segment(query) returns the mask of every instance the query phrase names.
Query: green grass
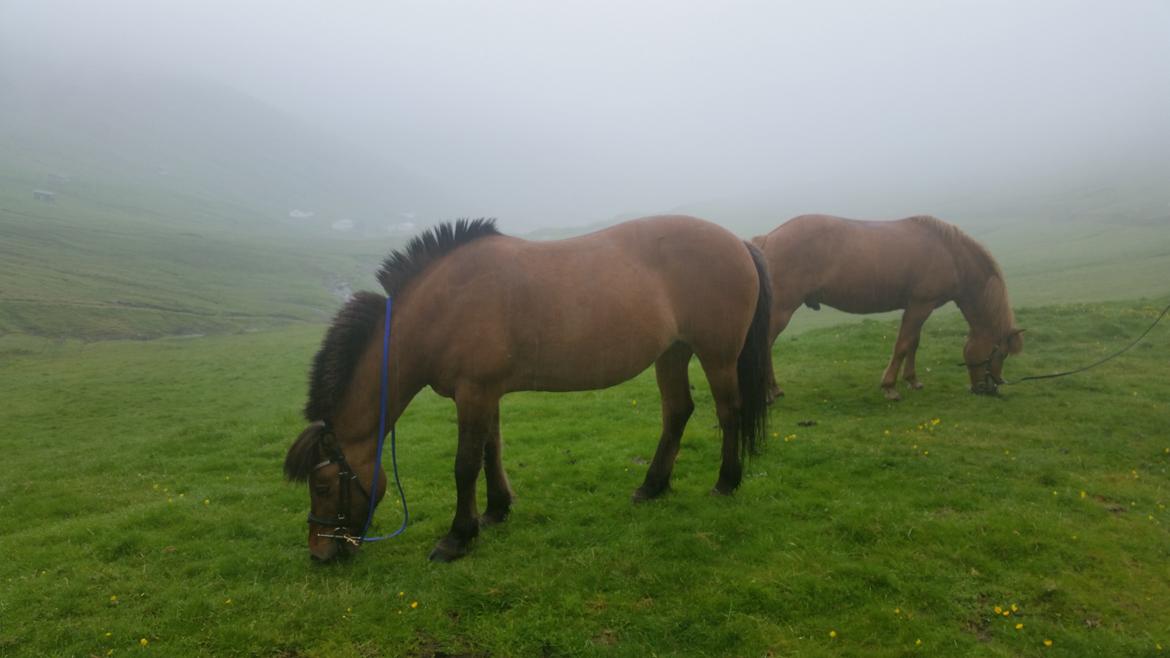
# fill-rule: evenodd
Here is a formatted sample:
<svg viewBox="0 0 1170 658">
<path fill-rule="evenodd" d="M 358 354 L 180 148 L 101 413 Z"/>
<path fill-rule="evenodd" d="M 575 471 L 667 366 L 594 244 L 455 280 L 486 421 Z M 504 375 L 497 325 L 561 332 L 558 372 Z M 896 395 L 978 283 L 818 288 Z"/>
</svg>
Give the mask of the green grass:
<svg viewBox="0 0 1170 658">
<path fill-rule="evenodd" d="M 610 390 L 575 394 L 516 394 L 503 400 L 505 462 L 518 498 L 511 520 L 480 535 L 469 557 L 451 565 L 430 564 L 425 557 L 453 514 L 454 408 L 428 391 L 417 399 L 399 424 L 400 462 L 412 511 L 412 526 L 400 539 L 367 546 L 349 564 L 311 565 L 305 546 L 306 491 L 279 479 L 283 453 L 300 428 L 307 363 L 322 333 L 319 326 L 185 340 L 86 343 L 11 336 L 0 339 L 0 450 L 4 463 L 0 487 L 0 655 L 246 655 L 281 656 L 454 655 L 1023 655 L 1090 656 L 1157 655 L 1157 645 L 1170 648 L 1170 407 L 1170 326 L 1161 326 L 1134 351 L 1086 375 L 1009 387 L 999 400 L 970 396 L 958 361 L 965 328 L 953 315 L 929 322 L 918 367 L 927 388 L 888 403 L 876 388 L 896 325 L 873 320 L 781 338 L 776 350 L 778 373 L 789 395 L 773 409 L 772 439 L 733 498 L 710 498 L 719 458 L 710 395 L 695 365 L 696 411 L 683 442 L 671 494 L 648 505 L 628 502 L 656 445 L 659 410 L 651 372 Z M 1008 377 L 1076 366 L 1106 353 L 1143 329 L 1167 299 L 1029 307 L 1018 312 L 1029 333 L 1025 354 L 1008 362 Z M 400 517 L 389 501 L 377 516 L 383 529 L 395 527 Z M 993 611 L 1014 603 L 1020 609 L 1008 618 Z"/>
<path fill-rule="evenodd" d="M 27 198 L 42 176 L 12 165 L 0 172 L 0 555 L 0 656 L 172 655 L 349 656 L 386 655 L 1155 655 L 1170 644 L 1170 439 L 1166 433 L 1170 327 L 1159 327 L 1142 346 L 1088 374 L 1007 388 L 999 400 L 972 397 L 958 363 L 965 328 L 951 306 L 928 323 L 918 369 L 927 389 L 887 403 L 876 388 L 897 328 L 892 318 L 802 310 L 775 348 L 779 378 L 789 395 L 774 408 L 771 446 L 749 466 L 742 489 L 729 500 L 707 496 L 719 466 L 713 411 L 702 373 L 692 365 L 697 409 L 683 442 L 671 495 L 649 504 L 631 505 L 659 432 L 658 396 L 651 372 L 605 392 L 509 395 L 502 404 L 505 463 L 519 498 L 508 523 L 484 532 L 468 558 L 448 566 L 424 559 L 453 514 L 454 409 L 450 402 L 425 391 L 399 423 L 401 464 L 413 518 L 406 536 L 364 548 L 355 561 L 327 567 L 310 564 L 305 546 L 306 491 L 280 481 L 284 451 L 300 430 L 307 366 L 336 300 L 328 288 L 337 281 L 364 283 L 390 244 L 331 241 L 289 231 L 250 208 L 120 181 L 76 184 L 52 206 Z M 1026 352 L 1008 363 L 1008 378 L 1065 369 L 1103 357 L 1142 330 L 1166 301 L 1170 232 L 1164 224 L 1100 222 L 971 229 L 1000 258 L 1027 337 Z M 378 514 L 383 529 L 397 527 L 396 503 L 389 501 Z M 1013 603 L 1020 609 L 1006 619 L 994 610 Z"/>
<path fill-rule="evenodd" d="M 330 289 L 336 284 L 367 278 L 380 259 L 363 244 L 318 239 L 312 240 L 278 224 L 265 227 L 246 215 L 250 229 L 231 224 L 238 209 L 211 202 L 173 197 L 162 200 L 146 199 L 133 206 L 108 204 L 99 193 L 63 196 L 53 205 L 31 201 L 27 188 L 0 176 L 0 335 L 12 333 L 93 340 L 250 331 L 324 320 L 337 299 Z M 390 246 L 389 242 L 375 248 L 379 254 Z"/>
</svg>

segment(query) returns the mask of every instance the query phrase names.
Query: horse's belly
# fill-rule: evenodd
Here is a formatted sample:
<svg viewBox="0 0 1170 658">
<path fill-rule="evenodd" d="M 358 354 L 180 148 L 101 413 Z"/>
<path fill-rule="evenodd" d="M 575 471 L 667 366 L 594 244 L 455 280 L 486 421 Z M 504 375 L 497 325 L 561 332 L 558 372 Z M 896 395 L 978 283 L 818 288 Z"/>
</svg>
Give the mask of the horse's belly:
<svg viewBox="0 0 1170 658">
<path fill-rule="evenodd" d="M 517 365 L 513 373 L 511 390 L 559 391 L 578 391 L 608 388 L 633 378 L 648 368 L 669 345 L 670 341 L 664 337 L 650 336 L 614 335 L 607 340 L 576 343 L 559 341 L 546 341 L 522 347 L 512 361 Z"/>
</svg>

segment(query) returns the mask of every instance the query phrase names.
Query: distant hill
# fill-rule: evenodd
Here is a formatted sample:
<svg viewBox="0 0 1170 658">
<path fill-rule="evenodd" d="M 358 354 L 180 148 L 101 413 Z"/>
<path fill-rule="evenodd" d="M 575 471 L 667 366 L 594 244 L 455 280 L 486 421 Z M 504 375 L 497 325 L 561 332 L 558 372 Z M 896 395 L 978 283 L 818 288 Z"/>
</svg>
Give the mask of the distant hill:
<svg viewBox="0 0 1170 658">
<path fill-rule="evenodd" d="M 167 223 L 195 223 L 205 228 L 215 220 L 234 230 L 293 231 L 334 235 L 385 235 L 393 226 L 430 223 L 441 218 L 444 194 L 423 177 L 309 125 L 235 89 L 194 78 L 126 76 L 115 74 L 34 76 L 22 70 L 18 62 L 0 63 L 0 176 L 15 184 L 83 197 L 98 203 L 120 203 L 129 198 Z M 222 210 L 205 217 L 175 216 L 166 211 L 178 196 L 185 206 L 207 205 Z"/>
<path fill-rule="evenodd" d="M 747 196 L 686 203 L 668 210 L 711 219 L 744 236 L 762 234 L 795 216 L 813 212 L 865 219 L 891 219 L 918 214 L 932 214 L 970 229 L 1011 224 L 1110 222 L 1115 223 L 1170 223 L 1170 151 L 1140 159 L 1123 168 L 1052 173 L 1038 172 L 1030 179 L 1001 184 L 971 182 L 946 188 L 934 188 L 908 181 L 900 185 L 882 186 L 831 181 L 805 185 L 791 185 L 779 180 L 775 189 Z"/>
</svg>

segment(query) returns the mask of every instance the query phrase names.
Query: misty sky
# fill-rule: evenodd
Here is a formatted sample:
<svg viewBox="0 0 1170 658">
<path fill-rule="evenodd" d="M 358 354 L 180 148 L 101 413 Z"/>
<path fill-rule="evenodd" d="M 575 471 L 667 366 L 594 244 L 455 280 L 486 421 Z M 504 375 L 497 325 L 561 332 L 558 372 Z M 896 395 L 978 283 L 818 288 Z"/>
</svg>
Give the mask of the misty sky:
<svg viewBox="0 0 1170 658">
<path fill-rule="evenodd" d="M 1170 145 L 1170 4 L 1164 0 L 993 2 L 489 2 L 124 1 L 0 0 L 0 54 L 76 76 L 111 68 L 131 73 L 194 75 L 226 83 L 349 139 L 458 193 L 467 215 L 497 215 L 510 227 L 601 221 L 616 213 L 657 211 L 708 199 L 777 195 L 809 185 L 916 190 L 998 183 L 1091 161 L 1107 169 Z"/>
</svg>

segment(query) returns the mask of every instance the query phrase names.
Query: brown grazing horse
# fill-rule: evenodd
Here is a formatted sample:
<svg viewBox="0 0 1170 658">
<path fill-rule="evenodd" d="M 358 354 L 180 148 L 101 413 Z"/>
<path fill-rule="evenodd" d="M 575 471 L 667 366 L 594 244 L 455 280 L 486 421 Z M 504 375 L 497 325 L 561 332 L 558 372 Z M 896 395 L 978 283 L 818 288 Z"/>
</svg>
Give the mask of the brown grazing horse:
<svg viewBox="0 0 1170 658">
<path fill-rule="evenodd" d="M 635 500 L 652 499 L 667 490 L 683 430 L 694 408 L 687 373 L 691 355 L 697 355 L 710 384 L 722 435 L 722 463 L 714 492 L 729 495 L 741 482 L 742 460 L 765 434 L 767 391 L 769 285 L 760 251 L 717 225 L 690 217 L 666 216 L 635 220 L 577 238 L 538 243 L 500 234 L 490 219 L 439 225 L 387 258 L 377 276 L 393 303 L 389 353 L 388 428 L 425 385 L 456 402 L 459 442 L 455 458 L 456 510 L 451 529 L 435 546 L 430 559 L 448 561 L 463 556 L 481 527 L 507 518 L 513 497 L 502 463 L 499 424 L 499 398 L 512 391 L 576 391 L 608 387 L 630 379 L 654 363 L 662 402 L 662 431 L 657 450 Z M 385 475 L 372 484 L 378 421 L 385 296 L 361 291 L 338 312 L 314 360 L 305 415 L 310 424 L 289 448 L 284 467 L 288 479 L 309 482 L 311 501 L 308 544 L 311 556 L 321 561 L 356 551 L 371 494 L 380 499 L 386 488 Z M 487 508 L 478 515 L 475 483 L 482 468 L 487 481 Z"/>
<path fill-rule="evenodd" d="M 801 303 L 817 311 L 822 303 L 846 312 L 863 314 L 905 309 L 891 359 L 880 382 L 887 399 L 901 399 L 895 387 L 899 370 L 905 362 L 903 376 L 912 389 L 921 389 L 914 364 L 922 327 L 932 310 L 954 300 L 971 328 L 963 351 L 973 393 L 994 393 L 1000 383 L 1004 358 L 1023 350 L 1022 330 L 1016 328 L 1001 269 L 986 249 L 955 226 L 930 216 L 917 216 L 894 221 L 859 221 L 823 215 L 804 215 L 793 218 L 766 235 L 752 240 L 766 254 L 773 290 L 769 346 L 784 329 Z M 782 395 L 769 360 L 770 399 Z"/>
</svg>

